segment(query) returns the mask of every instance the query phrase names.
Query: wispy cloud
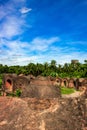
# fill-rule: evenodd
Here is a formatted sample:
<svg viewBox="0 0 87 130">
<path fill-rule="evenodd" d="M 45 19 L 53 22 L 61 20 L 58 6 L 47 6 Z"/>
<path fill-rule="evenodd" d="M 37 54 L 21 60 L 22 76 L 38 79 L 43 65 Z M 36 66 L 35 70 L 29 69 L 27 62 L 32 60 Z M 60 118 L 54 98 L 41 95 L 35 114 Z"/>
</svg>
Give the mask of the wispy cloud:
<svg viewBox="0 0 87 130">
<path fill-rule="evenodd" d="M 37 37 L 38 38 L 34 38 L 33 41 L 31 41 L 30 45 L 32 50 L 36 50 L 39 51 L 37 50 L 42 51 L 46 51 L 49 47 L 49 45 L 53 44 L 53 43 L 61 41 L 60 40 L 60 38 L 58 37 L 53 37 L 48 39 Z"/>
<path fill-rule="evenodd" d="M 33 10 L 30 8 L 24 7 L 19 10 L 22 14 L 23 14 L 27 13 Z"/>
<path fill-rule="evenodd" d="M 27 13 L 31 11 L 32 9 L 24 7 L 26 5 L 24 0 L 18 0 L 20 1 L 15 0 L 17 1 L 11 0 L 13 1 L 10 1 L 6 3 L 5 4 L 0 6 L 0 11 L 1 9 L 0 14 L 0 23 L 1 21 L 0 26 L 0 38 L 4 38 L 9 39 L 15 37 L 13 36 L 18 36 L 24 32 L 27 26 L 28 27 L 29 29 L 29 22 L 28 25 L 26 23 L 26 17 L 27 16 L 23 17 L 22 16 L 19 12 L 20 7 L 21 9 L 21 13 Z"/>
<path fill-rule="evenodd" d="M 1 55 L 0 60 L 2 64 L 13 65 L 26 65 L 31 62 L 37 63 L 38 62 L 43 63 L 47 61 L 48 62 L 49 62 L 53 59 L 57 61 L 58 65 L 59 64 L 69 63 L 71 60 L 72 59 L 80 59 L 80 62 L 82 62 L 86 59 L 87 55 L 87 54 L 83 52 L 85 51 L 79 52 L 77 52 L 79 51 L 75 49 L 77 48 L 73 48 L 73 52 L 72 50 L 71 52 L 72 48 L 71 49 L 67 46 L 63 47 L 59 46 L 56 47 L 55 45 L 57 42 L 57 44 L 61 41 L 59 37 L 43 38 L 38 37 L 34 38 L 31 42 L 25 42 L 18 40 L 13 41 L 2 39 L 0 42 L 0 49 Z"/>
<path fill-rule="evenodd" d="M 19 40 L 13 40 L 15 41 L 3 39 L 0 40 L 0 47 L 1 49 L 6 48 L 8 48 L 9 52 L 10 55 L 10 51 L 12 55 L 15 54 L 19 53 L 22 54 L 20 53 L 25 54 L 27 53 L 25 52 L 31 52 L 35 51 L 40 52 L 41 51 L 42 52 L 47 50 L 50 46 L 52 44 L 56 42 L 59 42 L 59 37 L 53 37 L 48 39 L 44 38 L 37 38 L 39 37 L 34 38 L 31 42 L 23 42 Z"/>
<path fill-rule="evenodd" d="M 8 16 L 5 21 L 4 20 L 0 27 L 0 31 L 1 29 L 0 33 L 0 37 L 3 38 L 7 38 L 8 39 L 13 37 L 14 36 L 18 35 L 22 33 L 22 27 L 24 23 L 24 20 L 22 19 L 18 19 L 17 17 L 13 16 L 10 17 Z"/>
<path fill-rule="evenodd" d="M 67 44 L 72 44 L 72 45 L 76 44 L 83 45 L 87 45 L 87 41 L 69 41 L 71 42 L 67 42 Z"/>
<path fill-rule="evenodd" d="M 3 64 L 14 65 L 14 64 L 18 64 L 22 65 L 27 64 L 32 61 L 32 62 L 36 62 L 34 61 L 38 62 L 42 57 L 42 53 L 49 49 L 50 45 L 54 44 L 55 42 L 59 42 L 60 38 L 59 40 L 59 37 L 52 37 L 47 39 L 45 38 L 35 37 L 37 38 L 35 38 L 30 42 L 23 42 L 19 40 L 12 41 L 12 40 L 1 39 L 0 44 L 0 49 L 1 53 L 3 50 L 2 56 L 1 54 L 0 60 Z M 36 50 L 37 54 L 35 56 L 34 53 Z"/>
<path fill-rule="evenodd" d="M 36 0 L 9 0 L 7 1 L 1 0 L 0 7 L 0 63 L 10 65 L 25 65 L 29 63 L 30 62 L 40 62 L 42 63 L 46 61 L 50 61 L 49 62 L 53 59 L 57 61 L 57 63 L 58 63 L 62 64 L 66 62 L 70 62 L 71 59 L 79 59 L 82 63 L 87 56 L 87 48 L 86 50 L 87 43 L 87 39 L 86 35 L 87 29 L 86 30 L 87 22 L 86 13 L 87 7 L 83 4 L 83 0 L 79 5 L 79 2 L 72 1 L 66 0 L 65 1 L 61 0 L 61 2 L 57 1 L 50 3 L 50 0 L 42 0 L 45 2 L 39 3 L 39 7 L 37 4 Z M 59 12 L 61 12 L 61 16 L 60 14 Z M 33 12 L 32 10 L 33 7 Z M 57 14 L 55 13 L 58 12 Z"/>
</svg>

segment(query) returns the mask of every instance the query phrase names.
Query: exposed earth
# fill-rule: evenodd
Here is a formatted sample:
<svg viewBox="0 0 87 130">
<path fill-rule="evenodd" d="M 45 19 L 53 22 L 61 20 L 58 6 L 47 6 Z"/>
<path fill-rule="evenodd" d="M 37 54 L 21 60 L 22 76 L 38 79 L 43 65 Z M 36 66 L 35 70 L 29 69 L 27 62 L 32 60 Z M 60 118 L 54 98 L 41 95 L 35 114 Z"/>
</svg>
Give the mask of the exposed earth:
<svg viewBox="0 0 87 130">
<path fill-rule="evenodd" d="M 64 95 L 60 98 L 41 99 L 33 98 L 24 98 L 8 97 L 0 97 L 0 130 L 87 130 L 87 100 L 86 95 L 79 92 L 76 92 L 76 93 L 64 96 Z"/>
</svg>

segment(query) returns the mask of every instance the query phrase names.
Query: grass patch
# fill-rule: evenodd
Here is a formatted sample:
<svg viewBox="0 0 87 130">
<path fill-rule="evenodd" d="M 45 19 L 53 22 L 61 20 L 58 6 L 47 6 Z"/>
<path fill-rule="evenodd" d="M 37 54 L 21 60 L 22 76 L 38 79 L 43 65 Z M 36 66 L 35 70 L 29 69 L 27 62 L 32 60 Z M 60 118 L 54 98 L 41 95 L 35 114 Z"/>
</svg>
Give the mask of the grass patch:
<svg viewBox="0 0 87 130">
<path fill-rule="evenodd" d="M 61 94 L 71 94 L 75 92 L 75 89 L 71 88 L 69 88 L 61 87 Z"/>
</svg>

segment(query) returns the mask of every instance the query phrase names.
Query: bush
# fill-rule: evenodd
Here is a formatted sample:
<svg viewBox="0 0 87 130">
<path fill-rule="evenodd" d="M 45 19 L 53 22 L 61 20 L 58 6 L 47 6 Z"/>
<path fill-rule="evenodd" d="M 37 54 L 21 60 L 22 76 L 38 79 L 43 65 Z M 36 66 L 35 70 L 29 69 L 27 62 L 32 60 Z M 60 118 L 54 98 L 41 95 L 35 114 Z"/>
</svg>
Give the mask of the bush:
<svg viewBox="0 0 87 130">
<path fill-rule="evenodd" d="M 20 89 L 17 89 L 15 92 L 14 94 L 14 92 L 6 94 L 8 95 L 6 96 L 18 97 L 20 97 L 22 92 Z"/>
<path fill-rule="evenodd" d="M 2 85 L 2 79 L 0 77 L 0 89 Z"/>
<path fill-rule="evenodd" d="M 0 89 L 2 86 L 2 80 L 3 76 L 4 75 L 0 74 Z"/>
<path fill-rule="evenodd" d="M 58 73 L 54 72 L 52 72 L 51 71 L 50 76 L 54 77 L 58 77 Z"/>
<path fill-rule="evenodd" d="M 22 92 L 20 89 L 17 89 L 15 93 L 16 98 L 17 97 L 20 97 Z"/>
</svg>

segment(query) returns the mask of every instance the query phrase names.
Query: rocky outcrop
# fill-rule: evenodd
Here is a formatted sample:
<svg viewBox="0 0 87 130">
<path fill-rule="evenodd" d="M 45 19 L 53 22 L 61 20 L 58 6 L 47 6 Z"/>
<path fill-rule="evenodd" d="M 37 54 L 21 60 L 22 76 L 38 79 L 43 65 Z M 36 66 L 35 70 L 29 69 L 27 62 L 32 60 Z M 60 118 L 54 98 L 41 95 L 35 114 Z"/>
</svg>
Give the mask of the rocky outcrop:
<svg viewBox="0 0 87 130">
<path fill-rule="evenodd" d="M 84 95 L 83 97 L 71 98 L 61 98 L 45 99 L 29 98 L 25 98 L 19 99 L 21 98 L 4 97 L 0 97 L 0 130 L 87 130 L 87 97 L 86 99 Z"/>
</svg>

